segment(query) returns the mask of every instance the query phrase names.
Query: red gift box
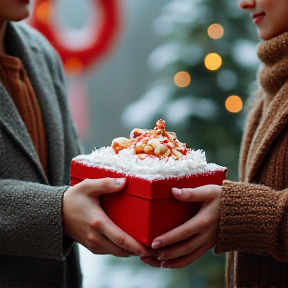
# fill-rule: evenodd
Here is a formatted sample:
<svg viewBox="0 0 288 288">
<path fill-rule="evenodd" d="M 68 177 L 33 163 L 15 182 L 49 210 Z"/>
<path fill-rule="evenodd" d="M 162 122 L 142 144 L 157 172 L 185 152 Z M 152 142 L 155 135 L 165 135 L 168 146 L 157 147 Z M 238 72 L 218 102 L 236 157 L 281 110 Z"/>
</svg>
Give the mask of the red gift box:
<svg viewBox="0 0 288 288">
<path fill-rule="evenodd" d="M 73 160 L 71 167 L 71 185 L 75 185 L 86 178 L 97 179 L 107 177 L 117 178 L 118 177 L 126 177 L 127 180 L 125 188 L 120 192 L 102 195 L 100 198 L 101 206 L 105 212 L 115 224 L 139 242 L 150 247 L 153 239 L 173 229 L 187 221 L 198 212 L 196 203 L 182 202 L 174 198 L 171 192 L 171 188 L 175 187 L 180 188 L 185 188 L 189 187 L 193 188 L 209 184 L 214 184 L 221 185 L 226 175 L 226 170 L 211 171 L 189 175 L 189 176 L 164 179 L 149 180 L 134 176 L 132 176 L 97 167 L 88 166 Z"/>
</svg>

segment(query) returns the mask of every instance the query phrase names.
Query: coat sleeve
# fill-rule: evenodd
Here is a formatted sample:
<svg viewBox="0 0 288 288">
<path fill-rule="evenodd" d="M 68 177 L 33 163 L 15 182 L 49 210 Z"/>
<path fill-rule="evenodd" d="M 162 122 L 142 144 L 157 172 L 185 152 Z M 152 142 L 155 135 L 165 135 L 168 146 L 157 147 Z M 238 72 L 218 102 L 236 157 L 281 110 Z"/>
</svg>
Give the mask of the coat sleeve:
<svg viewBox="0 0 288 288">
<path fill-rule="evenodd" d="M 8 256 L 24 256 L 44 258 L 55 259 L 61 260 L 65 258 L 72 247 L 73 241 L 63 235 L 62 222 L 61 224 L 62 214 L 62 202 L 63 194 L 68 187 L 66 186 L 53 187 L 48 185 L 9 179 L 11 180 L 0 180 L 0 203 L 0 254 Z"/>
<path fill-rule="evenodd" d="M 65 156 L 63 166 L 64 171 L 62 183 L 58 183 L 59 186 L 52 186 L 45 184 L 41 184 L 31 163 L 27 160 L 22 152 L 6 133 L 0 129 L 0 154 L 2 161 L 3 176 L 0 183 L 0 255 L 11 256 L 23 256 L 62 260 L 66 257 L 72 248 L 74 243 L 72 239 L 63 234 L 62 220 L 63 202 L 63 195 L 69 187 L 70 169 L 71 159 L 80 153 L 80 145 L 69 110 L 67 98 L 67 93 L 64 76 L 60 60 L 56 52 L 49 44 L 46 39 L 37 32 L 23 26 L 23 31 L 36 42 L 42 50 L 42 57 L 46 57 L 42 65 L 47 65 L 55 90 L 60 109 L 63 126 L 64 142 L 60 144 L 64 146 Z M 5 162 L 2 156 L 6 158 Z"/>
<path fill-rule="evenodd" d="M 248 252 L 255 254 L 262 255 L 271 256 L 279 261 L 288 263 L 288 189 L 280 191 L 276 191 L 268 187 L 262 185 L 228 181 L 224 181 L 223 185 L 221 201 L 220 224 L 220 228 L 218 242 L 215 249 L 216 254 L 229 251 Z"/>
</svg>

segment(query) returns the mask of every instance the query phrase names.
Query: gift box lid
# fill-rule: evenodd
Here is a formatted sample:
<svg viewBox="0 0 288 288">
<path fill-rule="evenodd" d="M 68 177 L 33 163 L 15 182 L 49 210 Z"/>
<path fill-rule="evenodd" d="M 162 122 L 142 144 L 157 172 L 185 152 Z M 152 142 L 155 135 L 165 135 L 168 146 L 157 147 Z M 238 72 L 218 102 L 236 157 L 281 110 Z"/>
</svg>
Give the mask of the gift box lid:
<svg viewBox="0 0 288 288">
<path fill-rule="evenodd" d="M 172 177 L 161 179 L 146 179 L 134 175 L 130 175 L 107 169 L 91 166 L 72 160 L 71 171 L 71 179 L 79 182 L 87 178 L 92 179 L 96 179 L 108 177 L 114 178 L 125 177 L 127 178 L 126 186 L 121 193 L 125 193 L 139 197 L 152 200 L 163 199 L 172 197 L 171 192 L 171 188 L 175 187 L 180 188 L 193 188 L 209 184 L 216 184 L 220 185 L 225 178 L 227 169 L 223 167 L 219 166 L 219 170 L 214 170 L 203 172 L 194 173 L 189 175 L 178 177 Z"/>
</svg>

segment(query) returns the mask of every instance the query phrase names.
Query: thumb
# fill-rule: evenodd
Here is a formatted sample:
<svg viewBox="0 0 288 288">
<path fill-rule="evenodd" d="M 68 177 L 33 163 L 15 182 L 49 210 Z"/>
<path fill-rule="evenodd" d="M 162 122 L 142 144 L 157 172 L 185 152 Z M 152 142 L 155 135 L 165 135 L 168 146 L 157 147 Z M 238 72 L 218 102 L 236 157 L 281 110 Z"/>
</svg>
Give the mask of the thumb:
<svg viewBox="0 0 288 288">
<path fill-rule="evenodd" d="M 180 189 L 176 188 L 172 188 L 172 193 L 174 197 L 181 201 L 188 202 L 204 202 L 212 200 L 221 192 L 221 186 L 215 185 L 204 185 L 206 186 L 202 186 L 195 188 L 184 188 Z"/>
<path fill-rule="evenodd" d="M 110 193 L 117 192 L 123 189 L 126 183 L 126 178 L 103 178 L 99 179 L 86 179 L 76 185 L 79 185 L 78 188 L 85 192 L 89 194 L 93 194 L 93 196 L 101 196 L 99 195 Z"/>
</svg>

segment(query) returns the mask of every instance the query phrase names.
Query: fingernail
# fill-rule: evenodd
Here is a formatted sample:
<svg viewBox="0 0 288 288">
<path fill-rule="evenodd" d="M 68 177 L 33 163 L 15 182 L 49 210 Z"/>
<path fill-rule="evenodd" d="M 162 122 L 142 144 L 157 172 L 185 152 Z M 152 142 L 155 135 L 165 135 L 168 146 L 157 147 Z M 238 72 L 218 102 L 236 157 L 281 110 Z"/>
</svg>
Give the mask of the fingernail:
<svg viewBox="0 0 288 288">
<path fill-rule="evenodd" d="M 173 192 L 176 196 L 180 196 L 182 192 L 181 190 L 177 188 L 173 188 Z"/>
<path fill-rule="evenodd" d="M 151 247 L 154 249 L 156 249 L 160 247 L 161 246 L 161 242 L 159 241 L 154 241 L 156 242 L 152 242 Z"/>
<path fill-rule="evenodd" d="M 121 186 L 125 183 L 126 179 L 124 178 L 116 178 L 115 180 L 116 186 Z"/>
</svg>

